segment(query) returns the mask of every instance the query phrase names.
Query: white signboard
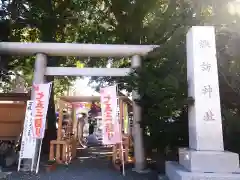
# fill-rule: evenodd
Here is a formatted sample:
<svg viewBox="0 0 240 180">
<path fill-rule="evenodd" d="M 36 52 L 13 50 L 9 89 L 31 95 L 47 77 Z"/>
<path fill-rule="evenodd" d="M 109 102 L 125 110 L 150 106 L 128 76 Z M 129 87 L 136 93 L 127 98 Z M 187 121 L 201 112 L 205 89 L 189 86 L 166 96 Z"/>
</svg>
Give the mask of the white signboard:
<svg viewBox="0 0 240 180">
<path fill-rule="evenodd" d="M 83 129 L 83 137 L 86 138 L 89 136 L 89 125 L 88 121 L 87 121 L 84 126 Z"/>
<path fill-rule="evenodd" d="M 102 118 L 98 118 L 97 120 L 96 118 L 97 123 L 94 131 L 95 135 L 96 136 L 98 140 L 102 140 L 102 135 L 103 137 L 102 133 L 103 129 L 102 120 Z"/>
<path fill-rule="evenodd" d="M 33 108 L 33 101 L 27 101 L 26 114 L 25 113 L 24 127 L 22 137 L 21 148 L 20 153 L 20 157 L 21 159 L 25 158 L 27 159 L 31 159 L 34 157 L 35 149 L 36 140 L 33 136 L 33 128 L 32 130 L 33 122 L 32 110 Z"/>
</svg>

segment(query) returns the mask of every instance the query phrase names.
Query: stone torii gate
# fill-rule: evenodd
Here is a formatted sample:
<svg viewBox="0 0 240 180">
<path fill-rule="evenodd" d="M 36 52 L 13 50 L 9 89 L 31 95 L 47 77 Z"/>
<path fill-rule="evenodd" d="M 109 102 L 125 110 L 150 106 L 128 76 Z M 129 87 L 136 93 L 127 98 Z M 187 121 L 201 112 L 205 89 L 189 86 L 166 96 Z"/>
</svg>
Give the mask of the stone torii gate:
<svg viewBox="0 0 240 180">
<path fill-rule="evenodd" d="M 0 42 L 0 53 L 4 53 L 22 55 L 36 55 L 35 65 L 34 72 L 34 78 L 33 83 L 36 84 L 45 83 L 45 76 L 126 76 L 130 73 L 132 68 L 141 67 L 141 56 L 145 56 L 149 52 L 153 50 L 157 46 L 153 45 L 115 45 L 93 44 L 85 44 L 63 43 L 30 43 L 8 42 Z M 70 67 L 47 67 L 47 56 L 67 56 L 90 57 L 131 57 L 131 68 L 82 68 Z M 145 160 L 144 156 L 144 152 L 142 136 L 142 130 L 139 123 L 141 120 L 141 108 L 137 104 L 133 102 L 134 133 L 133 134 L 134 139 L 135 159 L 136 159 L 135 166 L 135 170 L 140 173 L 145 167 L 144 162 Z M 132 92 L 133 99 L 139 98 L 136 91 Z"/>
</svg>

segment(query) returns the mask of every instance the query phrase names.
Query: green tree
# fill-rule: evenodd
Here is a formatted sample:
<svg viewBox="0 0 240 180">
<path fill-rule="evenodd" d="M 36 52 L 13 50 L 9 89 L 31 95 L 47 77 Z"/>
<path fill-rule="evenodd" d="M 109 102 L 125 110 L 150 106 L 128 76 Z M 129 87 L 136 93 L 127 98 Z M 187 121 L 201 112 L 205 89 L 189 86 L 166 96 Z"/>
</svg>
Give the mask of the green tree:
<svg viewBox="0 0 240 180">
<path fill-rule="evenodd" d="M 0 35 L 1 41 L 46 42 L 100 43 L 119 44 L 158 44 L 161 48 L 156 48 L 147 56 L 143 58 L 143 68 L 135 72 L 128 78 L 95 77 L 91 79 L 100 83 L 99 85 L 106 83 L 110 84 L 118 83 L 120 88 L 129 90 L 137 89 L 141 96 L 140 103 L 144 110 L 142 125 L 144 129 L 149 149 L 157 147 L 163 150 L 168 146 L 175 146 L 187 143 L 187 132 L 186 105 L 185 101 L 187 96 L 185 37 L 187 30 L 194 25 L 215 25 L 217 30 L 217 44 L 221 101 L 223 105 L 223 116 L 230 117 L 239 116 L 239 72 L 238 51 L 233 47 L 238 47 L 239 31 L 238 23 L 239 19 L 238 15 L 230 15 L 226 10 L 226 6 L 229 1 L 223 0 L 198 1 L 180 0 L 110 0 L 48 0 L 43 2 L 34 0 L 3 0 L 1 6 L 0 15 L 1 31 Z M 34 57 L 12 57 L 1 55 L 1 78 L 7 82 L 8 70 L 22 71 L 30 87 L 32 80 L 32 69 L 34 62 Z M 49 57 L 48 66 L 75 66 L 76 61 L 81 61 L 87 67 L 105 67 L 108 59 L 104 58 L 58 57 Z M 54 99 L 52 94 L 49 106 L 48 121 L 49 132 L 54 132 L 53 134 L 47 135 L 48 139 L 46 144 L 55 137 L 55 121 Z M 73 79 L 69 78 L 57 79 L 49 76 L 46 80 L 55 82 L 55 92 L 59 95 L 66 89 Z M 113 62 L 112 67 L 130 67 L 130 62 L 128 58 L 123 58 Z M 226 125 L 225 131 L 228 136 L 235 126 L 229 125 L 230 121 L 226 117 L 224 121 Z M 180 125 L 186 129 L 183 134 L 179 129 Z M 170 117 L 175 121 L 169 121 Z"/>
<path fill-rule="evenodd" d="M 130 88 L 137 88 L 141 95 L 140 103 L 144 109 L 143 120 L 143 126 L 148 139 L 146 142 L 152 142 L 149 148 L 156 148 L 156 146 L 163 150 L 167 146 L 177 146 L 187 144 L 187 136 L 181 132 L 176 130 L 180 127 L 180 121 L 182 121 L 183 129 L 187 130 L 187 116 L 183 119 L 185 113 L 185 100 L 187 97 L 186 68 L 185 37 L 186 31 L 191 25 L 216 25 L 217 52 L 218 58 L 220 88 L 224 129 L 224 136 L 226 148 L 238 152 L 240 150 L 239 146 L 236 142 L 236 138 L 239 131 L 239 124 L 236 120 L 239 116 L 239 71 L 238 60 L 239 54 L 237 50 L 239 39 L 238 28 L 237 24 L 239 17 L 229 15 L 226 7 L 227 1 L 222 1 L 218 5 L 204 4 L 199 8 L 191 8 L 191 3 L 184 18 L 181 25 L 168 40 L 163 43 L 146 57 L 144 59 L 144 65 L 142 69 L 136 71 L 130 79 Z M 168 118 L 175 119 L 175 121 L 170 122 Z M 183 137 L 186 139 L 182 141 Z"/>
</svg>

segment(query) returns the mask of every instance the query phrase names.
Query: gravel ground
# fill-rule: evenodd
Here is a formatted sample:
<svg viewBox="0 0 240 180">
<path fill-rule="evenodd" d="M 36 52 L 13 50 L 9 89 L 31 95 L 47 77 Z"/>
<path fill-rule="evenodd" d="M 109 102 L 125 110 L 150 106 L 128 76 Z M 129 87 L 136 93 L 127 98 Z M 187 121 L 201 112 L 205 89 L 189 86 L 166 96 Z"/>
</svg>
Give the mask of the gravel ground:
<svg viewBox="0 0 240 180">
<path fill-rule="evenodd" d="M 126 170 L 126 176 L 122 176 L 121 173 L 111 167 L 111 164 L 108 155 L 110 154 L 109 149 L 98 147 L 96 148 L 90 148 L 83 150 L 79 150 L 77 158 L 68 166 L 58 166 L 56 170 L 52 172 L 46 172 L 43 166 L 41 166 L 39 174 L 37 175 L 24 172 L 14 172 L 6 179 L 11 180 L 68 180 L 99 180 L 97 179 L 112 180 L 153 180 L 157 179 L 157 173 L 153 172 L 146 174 L 138 174 L 134 172 L 130 169 Z"/>
</svg>

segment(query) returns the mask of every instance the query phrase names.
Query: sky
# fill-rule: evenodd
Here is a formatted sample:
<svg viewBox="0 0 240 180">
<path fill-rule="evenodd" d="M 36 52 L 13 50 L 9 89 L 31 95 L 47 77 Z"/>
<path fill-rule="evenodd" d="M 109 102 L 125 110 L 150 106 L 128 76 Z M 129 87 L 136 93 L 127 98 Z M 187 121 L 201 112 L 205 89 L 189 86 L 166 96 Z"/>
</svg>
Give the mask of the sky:
<svg viewBox="0 0 240 180">
<path fill-rule="evenodd" d="M 80 96 L 99 96 L 101 95 L 88 85 L 90 78 L 91 77 L 87 77 L 80 79 L 80 78 L 75 81 L 75 85 L 74 85 L 73 89 L 76 89 L 77 94 L 75 95 Z M 126 94 L 128 93 L 124 90 L 120 91 L 125 94 Z M 129 96 L 130 100 L 132 98 L 131 95 Z"/>
<path fill-rule="evenodd" d="M 80 79 L 80 78 L 75 81 L 74 89 L 76 89 L 76 92 L 79 94 L 77 95 L 88 96 L 97 96 L 100 94 L 98 93 L 92 88 L 88 85 L 90 78 L 91 77 L 87 77 Z"/>
</svg>

